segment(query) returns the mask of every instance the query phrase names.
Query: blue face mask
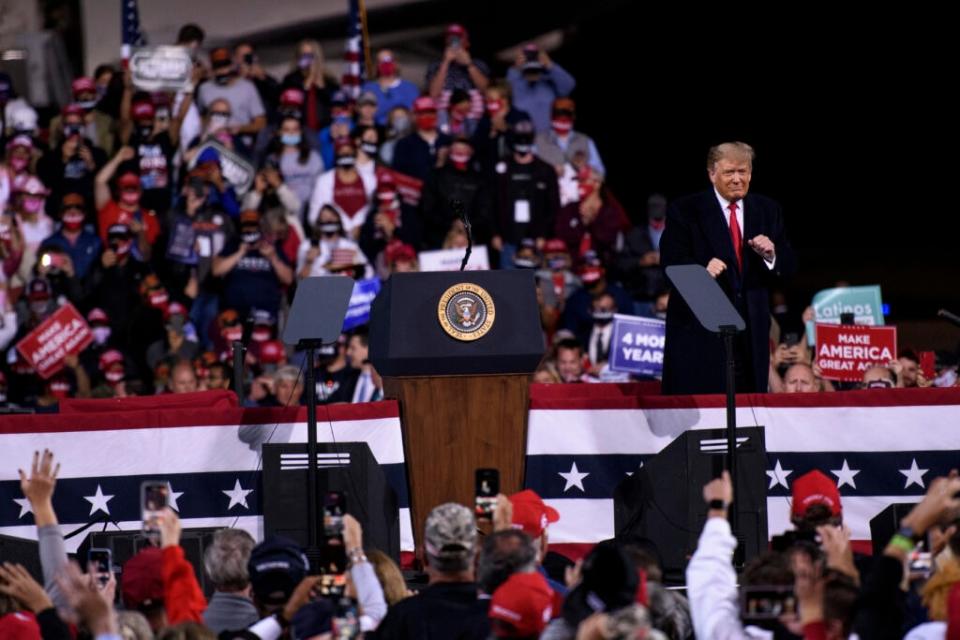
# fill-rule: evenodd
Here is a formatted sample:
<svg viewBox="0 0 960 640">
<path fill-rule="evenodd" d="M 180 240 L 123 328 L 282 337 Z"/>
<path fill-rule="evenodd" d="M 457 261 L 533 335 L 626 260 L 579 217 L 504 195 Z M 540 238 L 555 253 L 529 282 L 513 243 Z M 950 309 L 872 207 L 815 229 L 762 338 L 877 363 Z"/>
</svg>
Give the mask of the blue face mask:
<svg viewBox="0 0 960 640">
<path fill-rule="evenodd" d="M 289 146 L 296 146 L 300 144 L 301 138 L 301 134 L 281 134 L 281 140 L 282 144 Z"/>
</svg>

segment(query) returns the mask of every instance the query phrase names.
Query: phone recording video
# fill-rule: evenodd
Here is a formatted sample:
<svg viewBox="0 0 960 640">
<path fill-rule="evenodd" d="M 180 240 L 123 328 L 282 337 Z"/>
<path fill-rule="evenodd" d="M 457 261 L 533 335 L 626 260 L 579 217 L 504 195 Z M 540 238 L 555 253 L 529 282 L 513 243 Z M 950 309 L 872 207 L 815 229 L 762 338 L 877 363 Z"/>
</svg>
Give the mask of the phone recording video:
<svg viewBox="0 0 960 640">
<path fill-rule="evenodd" d="M 159 537 L 159 526 L 158 519 L 162 512 L 168 505 L 169 487 L 168 483 L 159 481 L 144 481 L 141 486 L 142 525 L 144 534 L 151 537 Z"/>
<path fill-rule="evenodd" d="M 112 570 L 112 553 L 110 549 L 104 548 L 91 548 L 88 552 L 87 565 L 89 570 L 101 588 L 105 587 L 109 581 Z"/>
<path fill-rule="evenodd" d="M 741 592 L 741 619 L 745 621 L 774 620 L 786 615 L 796 615 L 798 611 L 797 606 L 797 600 L 792 586 L 770 585 L 759 585 L 755 586 L 744 587 Z"/>
<path fill-rule="evenodd" d="M 475 475 L 475 514 L 477 518 L 492 519 L 497 495 L 500 493 L 499 470 L 490 468 L 481 468 L 476 470 Z"/>
<path fill-rule="evenodd" d="M 321 550 L 321 573 L 324 577 L 321 581 L 321 594 L 328 597 L 337 597 L 342 595 L 345 587 L 345 574 L 347 566 L 346 551 L 343 536 L 343 519 L 346 514 L 346 498 L 344 492 L 330 491 L 325 494 L 323 505 L 323 544 Z"/>
</svg>

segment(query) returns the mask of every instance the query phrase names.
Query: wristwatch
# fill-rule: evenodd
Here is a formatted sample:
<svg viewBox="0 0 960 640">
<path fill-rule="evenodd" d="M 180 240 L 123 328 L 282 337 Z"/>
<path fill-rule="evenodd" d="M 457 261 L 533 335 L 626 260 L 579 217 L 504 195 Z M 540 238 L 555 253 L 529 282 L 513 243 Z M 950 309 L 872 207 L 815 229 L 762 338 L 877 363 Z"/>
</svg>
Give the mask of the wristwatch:
<svg viewBox="0 0 960 640">
<path fill-rule="evenodd" d="M 708 502 L 708 508 L 711 510 L 726 510 L 730 505 L 721 499 L 713 499 Z"/>
</svg>

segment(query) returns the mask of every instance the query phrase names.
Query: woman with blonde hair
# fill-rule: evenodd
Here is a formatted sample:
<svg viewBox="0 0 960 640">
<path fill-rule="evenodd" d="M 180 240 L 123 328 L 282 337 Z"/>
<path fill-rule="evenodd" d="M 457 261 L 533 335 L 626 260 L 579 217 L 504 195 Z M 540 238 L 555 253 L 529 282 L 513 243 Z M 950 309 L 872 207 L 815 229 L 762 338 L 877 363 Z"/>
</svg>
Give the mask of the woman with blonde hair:
<svg viewBox="0 0 960 640">
<path fill-rule="evenodd" d="M 383 590 L 384 596 L 389 606 L 393 606 L 398 602 L 414 594 L 407 587 L 400 569 L 394 561 L 385 553 L 376 549 L 370 549 L 365 552 L 368 559 L 374 566 L 374 570 Z"/>
<path fill-rule="evenodd" d="M 330 100 L 332 95 L 339 87 L 336 82 L 326 76 L 323 51 L 319 42 L 311 39 L 303 39 L 297 45 L 290 71 L 284 78 L 282 84 L 283 88 L 295 87 L 304 91 L 304 124 L 314 131 L 318 131 L 330 122 Z"/>
</svg>

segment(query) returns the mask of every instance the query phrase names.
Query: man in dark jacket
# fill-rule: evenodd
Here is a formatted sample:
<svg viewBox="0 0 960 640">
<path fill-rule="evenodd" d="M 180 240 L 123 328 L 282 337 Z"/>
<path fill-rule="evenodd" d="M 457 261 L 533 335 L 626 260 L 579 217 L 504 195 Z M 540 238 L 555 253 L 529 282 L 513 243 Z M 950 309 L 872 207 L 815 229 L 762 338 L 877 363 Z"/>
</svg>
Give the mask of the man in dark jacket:
<svg viewBox="0 0 960 640">
<path fill-rule="evenodd" d="M 769 198 L 748 193 L 752 171 L 753 149 L 742 141 L 718 145 L 709 150 L 707 168 L 713 189 L 674 201 L 668 211 L 666 227 L 660 241 L 661 262 L 664 266 L 698 264 L 705 267 L 746 322 L 746 330 L 735 337 L 736 392 L 766 392 L 769 363 L 769 287 L 781 277 L 791 275 L 795 270 L 795 258 L 787 238 L 780 205 Z M 722 393 L 725 388 L 723 343 L 716 335 L 704 329 L 680 295 L 671 295 L 667 315 L 663 379 L 663 394 Z"/>
</svg>

